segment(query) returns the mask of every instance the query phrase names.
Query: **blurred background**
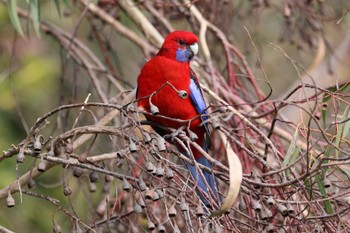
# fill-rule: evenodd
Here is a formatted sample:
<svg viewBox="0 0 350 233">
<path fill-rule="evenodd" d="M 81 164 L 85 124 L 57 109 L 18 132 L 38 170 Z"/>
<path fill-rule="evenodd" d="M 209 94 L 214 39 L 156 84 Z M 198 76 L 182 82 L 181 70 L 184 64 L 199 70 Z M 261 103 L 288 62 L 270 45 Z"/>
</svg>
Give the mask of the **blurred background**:
<svg viewBox="0 0 350 233">
<path fill-rule="evenodd" d="M 281 98 L 300 76 L 297 71 L 307 70 L 314 60 L 318 50 L 321 37 L 325 46 L 323 62 L 327 61 L 350 32 L 350 3 L 346 0 L 316 1 L 287 0 L 283 1 L 266 0 L 236 1 L 227 0 L 219 1 L 199 0 L 193 2 L 207 19 L 222 30 L 235 47 L 242 52 L 260 87 L 266 95 L 271 92 L 270 100 Z M 22 15 L 20 19 L 23 35 L 19 35 L 10 19 L 11 5 L 20 8 L 24 12 L 34 11 L 28 1 L 18 1 L 14 4 L 9 1 L 1 0 L 0 5 L 0 150 L 4 151 L 22 141 L 31 127 L 39 117 L 64 103 L 81 103 L 91 93 L 90 102 L 98 101 L 99 97 L 93 89 L 93 85 L 76 63 L 51 35 L 44 32 L 36 33 L 33 22 Z M 89 48 L 115 75 L 126 90 L 134 89 L 140 69 L 147 59 L 143 50 L 128 39 L 87 11 L 84 7 L 83 1 L 50 1 L 37 1 L 40 6 L 40 21 L 50 23 L 75 36 Z M 65 217 L 55 204 L 26 195 L 22 196 L 17 193 L 14 197 L 17 205 L 12 208 L 7 208 L 5 199 L 0 200 L 0 226 L 6 226 L 16 232 L 50 232 L 53 228 L 53 222 L 60 222 L 62 229 L 68 229 L 72 222 L 64 222 Z M 163 37 L 167 34 L 167 30 L 160 26 L 159 20 L 150 14 L 150 9 L 154 9 L 168 19 L 174 29 L 193 30 L 192 25 L 188 21 L 188 16 L 173 6 L 174 1 L 156 1 L 146 0 L 133 3 L 141 9 L 155 26 L 159 27 Z M 64 197 L 62 187 L 63 173 L 61 168 L 56 167 L 36 180 L 37 192 L 50 196 L 60 201 L 62 206 L 67 206 L 71 199 Z M 73 181 L 70 185 L 75 188 L 83 189 L 74 196 L 74 202 L 82 203 L 69 210 L 79 214 L 82 219 L 89 218 L 83 214 L 90 212 L 101 200 L 103 184 L 97 184 L 96 194 L 92 197 L 84 195 L 90 190 L 80 182 L 88 183 L 87 178 Z M 142 38 L 147 38 L 120 5 L 115 0 L 93 1 L 122 24 Z M 16 175 L 28 170 L 33 165 L 34 161 L 23 164 L 16 170 L 16 160 L 6 159 L 0 162 L 0 189 L 17 179 Z M 226 62 L 223 49 L 214 33 L 209 31 L 207 38 L 213 62 L 219 71 L 224 71 Z M 107 91 L 109 99 L 120 93 L 112 88 Z M 65 124 L 53 118 L 51 124 Z M 340 58 L 342 63 L 348 64 L 350 59 Z M 240 71 L 236 69 L 236 75 L 240 76 Z M 108 52 L 108 60 L 104 57 Z"/>
</svg>

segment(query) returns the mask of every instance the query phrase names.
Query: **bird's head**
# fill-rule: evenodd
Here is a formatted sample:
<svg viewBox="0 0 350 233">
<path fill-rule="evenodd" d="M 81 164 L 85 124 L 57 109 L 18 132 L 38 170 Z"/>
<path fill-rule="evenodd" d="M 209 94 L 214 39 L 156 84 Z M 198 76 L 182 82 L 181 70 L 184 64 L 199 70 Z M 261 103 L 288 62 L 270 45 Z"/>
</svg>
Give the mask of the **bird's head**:
<svg viewBox="0 0 350 233">
<path fill-rule="evenodd" d="M 196 35 L 191 32 L 183 31 L 174 31 L 167 36 L 158 54 L 159 55 L 167 57 L 171 59 L 174 59 L 180 62 L 189 62 L 198 51 L 198 39 Z"/>
</svg>

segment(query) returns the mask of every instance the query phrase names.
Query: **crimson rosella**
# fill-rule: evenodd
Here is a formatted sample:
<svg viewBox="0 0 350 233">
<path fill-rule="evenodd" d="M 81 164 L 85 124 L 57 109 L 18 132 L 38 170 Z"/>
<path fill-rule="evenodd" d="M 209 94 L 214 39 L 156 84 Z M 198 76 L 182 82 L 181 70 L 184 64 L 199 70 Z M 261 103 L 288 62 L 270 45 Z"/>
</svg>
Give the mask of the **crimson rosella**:
<svg viewBox="0 0 350 233">
<path fill-rule="evenodd" d="M 198 136 L 196 141 L 207 153 L 210 142 L 208 125 L 205 121 L 208 117 L 207 108 L 195 73 L 190 67 L 190 62 L 193 57 L 198 51 L 198 39 L 196 35 L 190 32 L 182 31 L 174 31 L 167 36 L 157 55 L 147 62 L 143 67 L 138 77 L 138 85 L 137 90 L 138 106 L 148 112 L 146 119 L 156 124 L 176 129 L 189 127 L 186 133 L 193 132 Z M 186 165 L 197 185 L 197 193 L 206 206 L 212 206 L 202 193 L 202 191 L 213 198 L 217 198 L 217 189 L 216 180 L 210 172 L 203 171 L 203 175 L 211 190 L 210 192 L 202 177 L 194 165 L 188 164 Z M 207 167 L 211 168 L 209 161 L 196 149 L 191 146 L 190 148 L 197 162 Z M 170 133 L 152 125 L 155 131 L 162 135 Z M 187 151 L 178 144 L 176 144 L 179 151 L 188 157 Z"/>
</svg>

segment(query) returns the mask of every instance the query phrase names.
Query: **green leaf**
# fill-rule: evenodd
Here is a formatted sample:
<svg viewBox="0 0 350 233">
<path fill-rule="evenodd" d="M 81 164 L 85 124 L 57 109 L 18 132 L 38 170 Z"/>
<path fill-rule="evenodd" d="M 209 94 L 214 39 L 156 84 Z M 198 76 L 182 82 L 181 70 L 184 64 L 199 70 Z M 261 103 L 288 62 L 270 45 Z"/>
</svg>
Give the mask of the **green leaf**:
<svg viewBox="0 0 350 233">
<path fill-rule="evenodd" d="M 22 36 L 24 36 L 20 21 L 17 12 L 17 1 L 15 0 L 9 0 L 7 4 L 8 13 L 11 21 L 14 27 L 18 33 Z"/>
<path fill-rule="evenodd" d="M 323 198 L 327 198 L 328 197 L 324 187 L 324 183 L 322 177 L 324 177 L 323 172 L 321 178 L 321 174 L 317 174 L 315 177 L 317 184 L 318 187 L 321 194 Z M 331 204 L 329 200 L 325 200 L 324 202 L 325 210 L 327 214 L 332 214 L 333 212 L 333 210 Z"/>
<path fill-rule="evenodd" d="M 288 166 L 290 164 L 294 163 L 300 151 L 300 149 L 301 148 L 297 147 L 296 143 L 298 139 L 298 128 L 294 131 L 293 138 L 290 144 L 286 155 L 282 163 L 284 166 Z M 285 172 L 286 177 L 288 177 L 290 173 L 290 171 L 288 168 Z"/>
<path fill-rule="evenodd" d="M 40 7 L 39 0 L 30 0 L 31 17 L 32 17 L 33 24 L 36 35 L 40 38 Z"/>
</svg>

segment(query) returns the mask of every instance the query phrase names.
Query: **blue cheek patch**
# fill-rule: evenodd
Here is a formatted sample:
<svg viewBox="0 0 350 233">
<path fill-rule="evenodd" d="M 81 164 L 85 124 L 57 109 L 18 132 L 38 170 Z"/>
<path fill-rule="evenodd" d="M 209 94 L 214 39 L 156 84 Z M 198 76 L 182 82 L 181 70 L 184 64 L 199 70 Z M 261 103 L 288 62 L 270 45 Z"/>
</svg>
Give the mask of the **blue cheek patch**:
<svg viewBox="0 0 350 233">
<path fill-rule="evenodd" d="M 176 60 L 180 62 L 185 62 L 189 61 L 190 53 L 188 50 L 184 49 L 185 50 L 177 49 L 176 54 Z"/>
</svg>

